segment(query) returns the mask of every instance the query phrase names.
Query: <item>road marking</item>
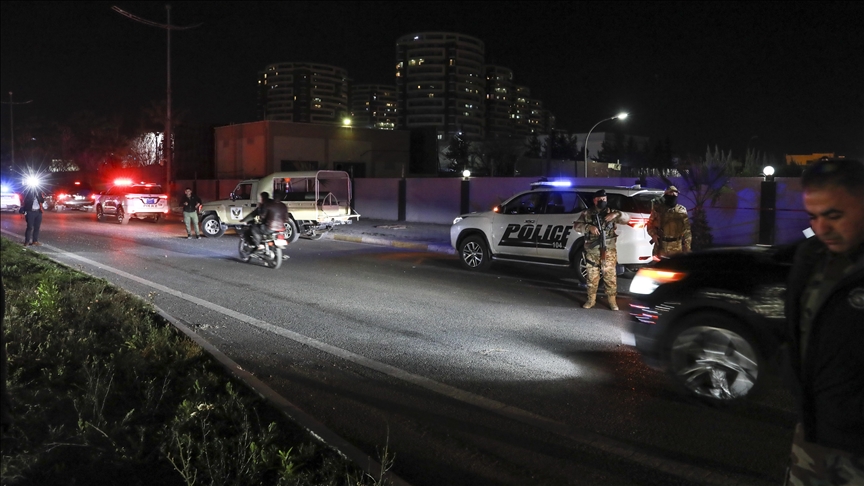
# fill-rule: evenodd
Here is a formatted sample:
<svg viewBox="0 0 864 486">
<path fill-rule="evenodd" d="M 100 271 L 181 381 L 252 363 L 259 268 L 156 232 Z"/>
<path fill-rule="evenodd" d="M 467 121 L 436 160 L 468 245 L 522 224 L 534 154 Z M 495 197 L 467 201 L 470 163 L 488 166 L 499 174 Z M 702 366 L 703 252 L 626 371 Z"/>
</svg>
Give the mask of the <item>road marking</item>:
<svg viewBox="0 0 864 486">
<path fill-rule="evenodd" d="M 573 441 L 632 461 L 650 469 L 659 471 L 704 485 L 719 486 L 746 484 L 753 484 L 755 477 L 737 474 L 720 475 L 710 470 L 668 459 L 649 455 L 628 444 L 589 431 L 572 429 L 569 425 L 439 382 L 328 344 L 196 297 L 52 246 L 43 244 L 43 247 L 68 257 L 206 308 L 261 329 L 281 336 L 392 377 L 424 388 L 456 400 L 476 406 L 497 414 L 538 428 Z M 3 229 L 3 233 L 15 234 Z"/>
</svg>

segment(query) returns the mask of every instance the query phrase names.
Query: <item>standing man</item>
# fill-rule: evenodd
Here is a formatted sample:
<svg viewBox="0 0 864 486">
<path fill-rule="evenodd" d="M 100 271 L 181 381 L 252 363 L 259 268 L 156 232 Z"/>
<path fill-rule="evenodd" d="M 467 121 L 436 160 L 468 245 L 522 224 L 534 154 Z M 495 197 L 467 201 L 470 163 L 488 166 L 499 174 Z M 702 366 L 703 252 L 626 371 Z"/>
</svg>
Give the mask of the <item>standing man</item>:
<svg viewBox="0 0 864 486">
<path fill-rule="evenodd" d="M 39 240 L 39 236 L 43 214 L 43 204 L 45 200 L 44 194 L 38 188 L 34 187 L 28 190 L 21 207 L 19 213 L 24 214 L 27 226 L 25 233 L 24 245 L 42 246 Z"/>
<path fill-rule="evenodd" d="M 617 291 L 617 252 L 616 245 L 617 235 L 616 231 L 618 223 L 626 224 L 629 220 L 629 215 L 616 210 L 609 209 L 605 190 L 601 190 L 595 192 L 593 199 L 594 206 L 582 212 L 574 225 L 575 230 L 585 235 L 584 240 L 584 248 L 587 271 L 587 300 L 583 308 L 590 308 L 595 306 L 601 271 L 610 310 L 618 310 L 616 299 Z"/>
<path fill-rule="evenodd" d="M 201 238 L 199 231 L 199 221 L 198 214 L 203 205 L 202 201 L 197 195 L 193 195 L 191 188 L 187 187 L 185 190 L 185 194 L 181 201 L 181 205 L 183 210 L 183 217 L 187 233 L 187 239 L 191 239 L 191 227 L 194 227 L 195 234 L 197 239 Z"/>
<path fill-rule="evenodd" d="M 690 221 L 685 207 L 677 203 L 678 190 L 674 185 L 667 188 L 661 200 L 655 200 L 647 225 L 647 232 L 651 237 L 653 245 L 653 254 L 656 259 L 678 253 L 688 253 L 691 249 L 692 237 L 690 227 Z"/>
<path fill-rule="evenodd" d="M 787 485 L 864 485 L 864 330 L 864 164 L 850 160 L 822 160 L 807 167 L 802 175 L 803 203 L 815 235 L 798 246 L 787 284 L 786 311 L 789 326 L 785 372 L 798 408 L 799 418 L 794 435 Z"/>
</svg>

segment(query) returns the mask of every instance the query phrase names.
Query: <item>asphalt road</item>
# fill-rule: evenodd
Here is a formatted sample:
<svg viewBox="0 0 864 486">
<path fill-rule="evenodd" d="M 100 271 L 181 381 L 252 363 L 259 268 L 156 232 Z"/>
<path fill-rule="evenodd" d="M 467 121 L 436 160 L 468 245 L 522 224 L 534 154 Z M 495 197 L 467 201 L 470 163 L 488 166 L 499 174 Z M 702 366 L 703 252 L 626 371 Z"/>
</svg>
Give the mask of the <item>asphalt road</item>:
<svg viewBox="0 0 864 486">
<path fill-rule="evenodd" d="M 176 221 L 157 224 L 134 220 L 127 225 L 96 222 L 94 214 L 66 212 L 45 214 L 39 251 L 57 260 L 106 279 L 149 300 L 190 328 L 308 415 L 375 459 L 386 449 L 394 458 L 393 472 L 405 483 L 416 485 L 479 485 L 782 484 L 794 420 L 789 396 L 773 381 L 761 397 L 730 408 L 711 408 L 680 396 L 662 374 L 643 365 L 636 353 L 620 344 L 620 331 L 626 327 L 627 313 L 580 307 L 585 294 L 566 271 L 498 264 L 485 274 L 462 271 L 454 256 L 331 240 L 300 240 L 288 247 L 289 258 L 278 271 L 237 260 L 237 239 L 231 232 L 218 239 L 186 240 L 182 224 Z M 22 217 L 3 213 L 2 235 L 21 242 L 25 227 Z"/>
</svg>

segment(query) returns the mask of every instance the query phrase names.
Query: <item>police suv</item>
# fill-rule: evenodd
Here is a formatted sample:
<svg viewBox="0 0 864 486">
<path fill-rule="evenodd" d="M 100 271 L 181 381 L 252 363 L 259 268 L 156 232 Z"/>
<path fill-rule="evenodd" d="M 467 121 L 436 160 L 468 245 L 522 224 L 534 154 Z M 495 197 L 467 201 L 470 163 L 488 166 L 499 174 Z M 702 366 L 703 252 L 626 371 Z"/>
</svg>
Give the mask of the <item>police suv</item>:
<svg viewBox="0 0 864 486">
<path fill-rule="evenodd" d="M 127 224 L 131 218 L 142 219 L 147 219 L 155 223 L 169 213 L 170 209 L 167 194 L 163 192 L 162 186 L 154 183 L 135 183 L 127 179 L 117 179 L 111 188 L 98 196 L 94 202 L 96 214 L 98 221 L 106 221 L 110 218 L 122 224 Z"/>
<path fill-rule="evenodd" d="M 663 194 L 662 190 L 643 189 L 639 187 L 570 187 L 570 181 L 534 182 L 531 190 L 518 193 L 490 211 L 486 212 L 465 214 L 455 219 L 450 231 L 451 244 L 456 250 L 462 266 L 470 270 L 483 270 L 488 268 L 492 260 L 503 260 L 537 264 L 569 266 L 575 270 L 578 278 L 584 282 L 586 274 L 583 247 L 583 235 L 572 228 L 579 214 L 593 203 L 593 193 L 601 188 L 606 190 L 610 208 L 622 211 L 630 218 L 628 224 L 618 226 L 617 246 L 619 258 L 618 273 L 631 272 L 652 261 L 652 247 L 645 227 L 650 214 L 651 202 Z"/>
</svg>

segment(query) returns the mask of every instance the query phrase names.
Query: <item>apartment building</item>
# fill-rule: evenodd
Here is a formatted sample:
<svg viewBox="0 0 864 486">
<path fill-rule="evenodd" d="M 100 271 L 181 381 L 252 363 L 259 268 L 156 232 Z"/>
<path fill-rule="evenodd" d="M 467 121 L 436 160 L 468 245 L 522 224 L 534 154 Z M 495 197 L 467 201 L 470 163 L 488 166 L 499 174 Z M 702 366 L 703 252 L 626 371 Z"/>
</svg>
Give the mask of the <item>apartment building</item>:
<svg viewBox="0 0 864 486">
<path fill-rule="evenodd" d="M 298 62 L 284 62 L 267 65 L 259 74 L 259 119 L 264 120 L 289 121 L 293 122 L 340 125 L 349 114 L 348 101 L 350 80 L 345 69 L 325 64 Z"/>
<path fill-rule="evenodd" d="M 397 89 L 396 85 L 359 84 L 351 87 L 350 101 L 351 125 L 357 127 L 392 130 L 396 128 L 397 122 L 397 106 L 398 102 Z"/>
</svg>

